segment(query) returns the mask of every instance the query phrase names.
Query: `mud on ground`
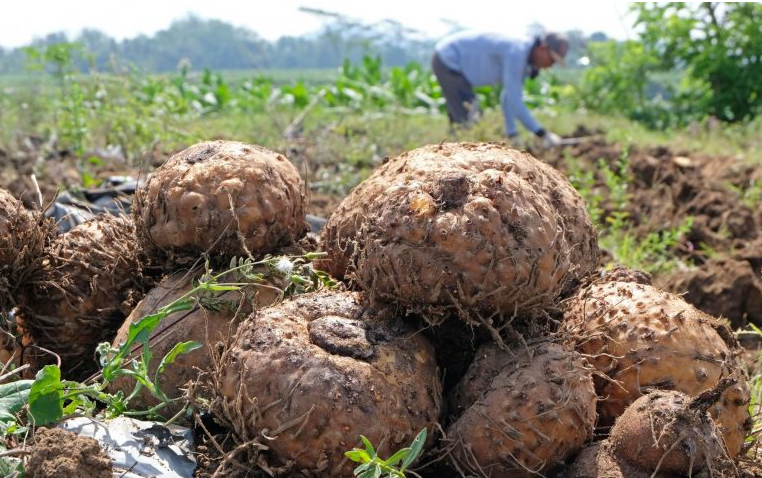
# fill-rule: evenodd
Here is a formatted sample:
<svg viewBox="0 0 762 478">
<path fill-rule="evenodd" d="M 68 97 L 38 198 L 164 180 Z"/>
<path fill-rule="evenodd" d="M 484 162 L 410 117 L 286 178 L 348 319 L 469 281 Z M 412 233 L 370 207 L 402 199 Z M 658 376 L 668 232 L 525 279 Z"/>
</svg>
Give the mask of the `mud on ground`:
<svg viewBox="0 0 762 478">
<path fill-rule="evenodd" d="M 585 170 L 596 171 L 596 185 L 604 184 L 598 163 L 601 159 L 615 171 L 624 151 L 628 156 L 633 179 L 628 192 L 632 195 L 626 209 L 633 233 L 642 240 L 651 231 L 662 231 L 680 226 L 688 215 L 693 217 L 693 225 L 676 253 L 688 266 L 654 278 L 654 284 L 675 293 L 684 293 L 687 300 L 710 314 L 727 318 L 735 329 L 751 323 L 762 325 L 762 210 L 745 205 L 739 190 L 747 189 L 762 177 L 762 166 L 747 165 L 732 156 L 717 157 L 683 151 L 674 151 L 665 147 L 638 148 L 609 143 L 601 139 L 592 139 L 578 145 L 537 154 L 561 171 L 568 172 L 571 157 L 575 158 Z M 612 213 L 613 205 L 603 203 L 604 214 Z M 580 129 L 574 136 L 583 136 L 590 133 Z"/>
</svg>

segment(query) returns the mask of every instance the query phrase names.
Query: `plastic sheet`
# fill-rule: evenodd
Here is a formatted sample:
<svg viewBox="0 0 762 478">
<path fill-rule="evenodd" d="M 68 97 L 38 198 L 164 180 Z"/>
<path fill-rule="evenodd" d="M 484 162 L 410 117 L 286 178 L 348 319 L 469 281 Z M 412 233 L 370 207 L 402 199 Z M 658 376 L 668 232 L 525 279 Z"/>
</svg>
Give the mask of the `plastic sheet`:
<svg viewBox="0 0 762 478">
<path fill-rule="evenodd" d="M 167 427 L 158 422 L 138 420 L 126 417 L 120 417 L 110 420 L 99 420 L 87 417 L 78 417 L 67 420 L 59 426 L 64 429 L 96 439 L 109 456 L 114 460 L 114 469 L 113 476 L 127 478 L 147 478 L 151 477 L 174 478 L 191 478 L 196 467 L 196 463 L 192 453 L 194 449 L 193 433 L 190 429 L 173 425 Z"/>
</svg>

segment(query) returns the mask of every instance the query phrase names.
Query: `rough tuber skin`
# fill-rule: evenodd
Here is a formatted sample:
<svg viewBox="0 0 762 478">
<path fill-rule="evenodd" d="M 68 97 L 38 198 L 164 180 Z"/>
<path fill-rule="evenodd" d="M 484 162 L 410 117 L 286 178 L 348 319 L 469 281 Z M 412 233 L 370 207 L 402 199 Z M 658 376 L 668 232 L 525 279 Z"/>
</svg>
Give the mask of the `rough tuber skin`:
<svg viewBox="0 0 762 478">
<path fill-rule="evenodd" d="M 149 281 L 143 276 L 139 249 L 135 237 L 135 226 L 130 216 L 101 214 L 54 239 L 47 250 L 44 265 L 44 279 L 22 297 L 21 312 L 23 327 L 36 345 L 56 353 L 60 357 L 62 369 L 68 378 L 85 377 L 97 367 L 94 350 L 99 342 L 111 341 L 123 321 L 140 298 Z M 55 361 L 55 357 L 35 349 L 35 353 L 43 363 Z"/>
<path fill-rule="evenodd" d="M 386 456 L 409 444 L 423 427 L 432 431 L 439 418 L 441 403 L 441 386 L 432 348 L 427 341 L 396 316 L 392 308 L 366 308 L 359 293 L 327 291 L 307 294 L 255 312 L 240 325 L 232 346 L 222 363 L 218 386 L 220 411 L 242 440 L 257 439 L 270 448 L 267 457 L 271 466 L 308 470 L 312 475 L 324 477 L 350 477 L 355 464 L 345 458 L 344 452 L 361 445 L 360 434 L 365 435 L 378 449 L 380 456 Z"/>
<path fill-rule="evenodd" d="M 552 343 L 542 343 L 526 349 L 504 351 L 493 345 L 484 348 L 476 355 L 484 357 L 475 362 L 460 385 L 461 389 L 456 394 L 458 406 L 466 410 L 447 432 L 447 437 L 453 444 L 449 459 L 459 472 L 475 476 L 494 478 L 527 478 L 543 474 L 575 454 L 592 438 L 596 417 L 596 399 L 591 370 L 585 359 L 571 349 Z"/>
<path fill-rule="evenodd" d="M 734 384 L 733 379 L 722 379 L 715 387 L 700 394 L 692 399 L 681 392 L 665 390 L 655 390 L 634 401 L 617 420 L 608 439 L 589 445 L 581 452 L 570 466 L 567 474 L 568 478 L 674 478 L 687 476 L 725 478 L 737 478 L 744 475 L 729 456 L 722 437 L 714 421 L 707 412 L 708 408 L 718 401 L 726 389 Z"/>
<path fill-rule="evenodd" d="M 207 252 L 225 264 L 233 257 L 257 256 L 291 244 L 300 239 L 308 230 L 305 214 L 306 204 L 304 186 L 297 169 L 282 155 L 258 146 L 229 141 L 210 141 L 196 144 L 173 156 L 150 176 L 146 183 L 137 190 L 133 202 L 133 209 L 139 235 L 146 249 L 159 256 L 163 253 L 179 262 L 195 259 L 201 252 Z"/>
<path fill-rule="evenodd" d="M 721 392 L 715 395 L 712 402 L 701 402 L 701 397 L 693 400 L 682 392 L 663 390 L 657 390 L 637 399 L 617 420 L 608 439 L 612 443 L 612 452 L 642 470 L 683 475 L 693 475 L 704 470 L 724 470 L 731 471 L 734 467 L 720 434 L 713 420 L 706 411 L 710 404 L 717 400 Z M 725 388 L 731 385 L 732 381 L 717 384 Z"/>
<path fill-rule="evenodd" d="M 598 282 L 582 290 L 566 304 L 563 326 L 566 335 L 579 352 L 589 357 L 590 362 L 602 375 L 596 377 L 596 389 L 602 400 L 599 407 L 600 425 L 610 426 L 626 407 L 649 389 L 675 390 L 694 396 L 710 388 L 726 377 L 736 380 L 709 409 L 721 432 L 732 458 L 739 454 L 751 424 L 748 408 L 750 393 L 748 379 L 738 359 L 739 347 L 729 330 L 712 317 L 698 310 L 679 297 L 645 284 L 634 282 Z"/>
<path fill-rule="evenodd" d="M 189 382 L 197 379 L 202 372 L 213 373 L 213 358 L 219 344 L 224 347 L 234 335 L 238 325 L 254 308 L 265 307 L 280 299 L 280 290 L 274 287 L 241 287 L 240 291 L 229 291 L 206 301 L 201 297 L 194 308 L 172 314 L 161 320 L 152 333 L 149 343 L 153 358 L 149 368 L 149 376 L 154 376 L 161 360 L 176 344 L 188 341 L 201 341 L 202 347 L 191 352 L 179 355 L 170 366 L 165 368 L 160 378 L 160 389 L 169 398 L 183 397 L 183 390 Z M 192 289 L 204 270 L 192 272 L 179 271 L 164 278 L 157 286 L 150 290 L 132 311 L 117 332 L 111 346 L 117 348 L 127 340 L 131 325 L 182 297 Z M 137 410 L 146 410 L 160 402 L 144 388 L 130 402 L 130 407 Z M 135 380 L 128 376 L 123 376 L 109 385 L 109 391 L 114 393 L 118 390 L 131 391 L 135 385 Z M 159 413 L 166 417 L 174 416 L 185 403 L 180 401 L 161 409 Z M 133 350 L 132 357 L 141 354 L 143 349 L 137 347 Z M 223 276 L 222 281 L 233 282 Z"/>
<path fill-rule="evenodd" d="M 329 256 L 320 266 L 337 277 L 350 276 L 359 287 L 378 299 L 397 302 L 413 310 L 433 306 L 462 310 L 466 316 L 473 312 L 484 316 L 524 314 L 534 314 L 551 305 L 566 287 L 592 271 L 597 264 L 598 250 L 596 234 L 582 200 L 567 180 L 552 167 L 530 155 L 496 144 L 446 143 L 416 149 L 388 161 L 352 191 L 330 218 L 323 232 L 323 248 Z"/>
<path fill-rule="evenodd" d="M 5 189 L 0 188 L 0 312 L 6 312 L 18 304 L 16 293 L 34 279 L 35 274 L 40 271 L 44 248 L 50 235 L 51 228 L 41 213 L 32 213 L 27 211 L 21 202 Z"/>
<path fill-rule="evenodd" d="M 675 476 L 662 473 L 653 473 L 642 470 L 632 465 L 625 460 L 616 457 L 611 450 L 611 444 L 607 439 L 588 444 L 577 456 L 568 468 L 565 478 L 676 478 Z"/>
</svg>

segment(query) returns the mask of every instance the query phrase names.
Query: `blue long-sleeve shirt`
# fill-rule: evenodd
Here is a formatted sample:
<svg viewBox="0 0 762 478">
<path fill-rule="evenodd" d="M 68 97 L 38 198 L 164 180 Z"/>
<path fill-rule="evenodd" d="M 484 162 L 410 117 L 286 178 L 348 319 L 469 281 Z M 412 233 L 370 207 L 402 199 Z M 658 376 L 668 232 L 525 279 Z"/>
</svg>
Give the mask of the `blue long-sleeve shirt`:
<svg viewBox="0 0 762 478">
<path fill-rule="evenodd" d="M 464 31 L 449 36 L 439 41 L 436 45 L 435 50 L 442 62 L 449 68 L 462 74 L 473 86 L 494 85 L 502 84 L 501 106 L 504 116 L 506 133 L 511 137 L 517 133 L 515 120 L 518 119 L 530 132 L 536 132 L 542 128 L 531 114 L 523 100 L 523 88 L 529 65 L 529 56 L 535 41 L 518 40 L 499 34 Z"/>
</svg>

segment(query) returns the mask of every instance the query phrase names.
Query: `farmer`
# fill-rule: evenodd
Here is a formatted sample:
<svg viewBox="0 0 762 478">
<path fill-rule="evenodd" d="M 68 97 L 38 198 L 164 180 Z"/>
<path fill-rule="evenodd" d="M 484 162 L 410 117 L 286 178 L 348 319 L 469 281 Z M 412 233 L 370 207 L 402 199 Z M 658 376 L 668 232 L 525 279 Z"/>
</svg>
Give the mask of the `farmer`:
<svg viewBox="0 0 762 478">
<path fill-rule="evenodd" d="M 480 116 L 478 101 L 473 90 L 474 86 L 502 84 L 501 104 L 504 117 L 506 134 L 514 141 L 519 140 L 515 120 L 519 119 L 525 128 L 541 138 L 545 147 L 560 146 L 560 137 L 541 127 L 531 114 L 522 98 L 524 80 L 526 76 L 534 79 L 541 69 L 548 68 L 557 63 L 565 64 L 564 58 L 568 50 L 568 42 L 564 35 L 557 33 L 549 33 L 529 41 L 512 39 L 499 34 L 464 31 L 445 37 L 437 43 L 432 60 L 432 68 L 443 91 L 451 124 L 472 125 Z"/>
</svg>

